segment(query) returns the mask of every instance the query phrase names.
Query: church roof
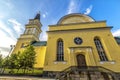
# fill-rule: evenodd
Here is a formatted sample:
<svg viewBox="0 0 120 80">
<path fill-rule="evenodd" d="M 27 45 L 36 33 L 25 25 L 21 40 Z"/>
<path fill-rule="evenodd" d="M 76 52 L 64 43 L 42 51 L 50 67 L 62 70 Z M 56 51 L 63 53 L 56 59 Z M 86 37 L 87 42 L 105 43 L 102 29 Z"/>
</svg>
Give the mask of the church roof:
<svg viewBox="0 0 120 80">
<path fill-rule="evenodd" d="M 120 45 L 120 37 L 114 37 L 117 43 Z"/>
<path fill-rule="evenodd" d="M 69 14 L 65 16 L 64 16 L 59 20 L 57 24 L 65 24 L 78 23 L 91 22 L 95 22 L 95 20 L 89 16 L 84 14 L 72 13 L 74 14 Z"/>
<path fill-rule="evenodd" d="M 45 41 L 35 41 L 30 44 L 33 46 L 46 46 L 47 44 L 47 42 Z"/>
</svg>

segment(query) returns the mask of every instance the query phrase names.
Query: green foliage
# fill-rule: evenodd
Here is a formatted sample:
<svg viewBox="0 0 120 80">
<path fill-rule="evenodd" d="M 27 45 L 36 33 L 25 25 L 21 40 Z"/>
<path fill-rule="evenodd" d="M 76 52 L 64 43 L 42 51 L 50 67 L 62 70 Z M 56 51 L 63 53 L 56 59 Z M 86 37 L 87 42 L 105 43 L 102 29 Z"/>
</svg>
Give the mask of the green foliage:
<svg viewBox="0 0 120 80">
<path fill-rule="evenodd" d="M 0 55 L 0 67 L 2 67 L 2 65 L 3 59 L 1 53 Z"/>
<path fill-rule="evenodd" d="M 34 64 L 35 64 L 35 60 L 36 56 L 35 57 L 36 53 L 34 50 L 33 46 L 28 46 L 23 52 L 20 57 L 21 59 L 21 64 L 23 68 L 33 68 Z"/>
<path fill-rule="evenodd" d="M 24 69 L 24 74 L 26 70 L 26 69 L 33 68 L 34 64 L 35 64 L 35 60 L 36 56 L 35 57 L 36 53 L 34 50 L 33 46 L 29 46 L 22 52 L 24 53 L 21 53 L 20 57 L 21 61 L 20 64 L 23 69 Z"/>
<path fill-rule="evenodd" d="M 8 60 L 9 57 L 7 57 L 3 59 L 2 64 L 3 67 L 8 67 L 9 62 L 9 58 Z"/>
<path fill-rule="evenodd" d="M 6 57 L 6 58 L 3 59 L 3 67 L 9 68 L 13 69 L 11 68 L 15 68 L 19 67 L 19 57 L 20 53 L 17 54 L 13 53 L 15 54 L 11 54 L 11 55 Z"/>
<path fill-rule="evenodd" d="M 11 55 L 6 57 L 6 59 L 5 57 L 3 61 L 2 59 L 0 56 L 0 62 L 2 60 L 2 64 L 4 65 L 2 65 L 4 68 L 3 73 L 4 71 L 4 70 L 8 68 L 9 69 L 11 69 L 11 71 L 9 71 L 13 73 L 14 71 L 12 70 L 17 69 L 17 72 L 22 69 L 23 69 L 24 74 L 26 70 L 27 72 L 29 69 L 33 69 L 34 65 L 36 62 L 35 63 L 36 59 L 35 61 L 36 57 L 36 52 L 34 51 L 34 47 L 33 46 L 29 46 L 27 47 L 26 47 L 24 51 L 20 53 L 20 52 L 12 54 Z"/>
</svg>

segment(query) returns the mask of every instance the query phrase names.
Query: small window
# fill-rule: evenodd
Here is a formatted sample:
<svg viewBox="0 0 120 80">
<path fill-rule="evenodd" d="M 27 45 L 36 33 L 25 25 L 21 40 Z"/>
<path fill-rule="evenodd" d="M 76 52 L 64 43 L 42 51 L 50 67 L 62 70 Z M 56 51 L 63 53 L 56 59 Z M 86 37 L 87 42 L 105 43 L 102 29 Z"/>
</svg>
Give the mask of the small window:
<svg viewBox="0 0 120 80">
<path fill-rule="evenodd" d="M 22 43 L 21 46 L 21 48 L 24 48 L 28 46 L 29 45 L 26 41 L 26 43 Z"/>
<path fill-rule="evenodd" d="M 22 43 L 21 46 L 21 48 L 24 48 L 24 43 Z"/>
</svg>

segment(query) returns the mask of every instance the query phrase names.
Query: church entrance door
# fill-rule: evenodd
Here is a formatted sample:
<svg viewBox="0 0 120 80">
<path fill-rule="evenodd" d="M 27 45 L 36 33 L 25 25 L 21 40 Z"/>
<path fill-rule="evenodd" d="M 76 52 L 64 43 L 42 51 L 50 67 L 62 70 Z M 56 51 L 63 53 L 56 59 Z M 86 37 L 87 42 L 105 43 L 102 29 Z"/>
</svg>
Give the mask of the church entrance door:
<svg viewBox="0 0 120 80">
<path fill-rule="evenodd" d="M 79 54 L 76 56 L 77 60 L 78 68 L 86 68 L 86 63 L 85 56 L 81 54 Z"/>
</svg>

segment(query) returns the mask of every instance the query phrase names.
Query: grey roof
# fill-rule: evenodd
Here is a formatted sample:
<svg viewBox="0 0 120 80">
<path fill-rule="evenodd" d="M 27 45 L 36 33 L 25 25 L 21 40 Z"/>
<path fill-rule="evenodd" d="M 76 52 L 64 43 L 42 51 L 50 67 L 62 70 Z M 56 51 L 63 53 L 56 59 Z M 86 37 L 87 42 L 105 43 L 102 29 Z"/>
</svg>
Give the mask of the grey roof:
<svg viewBox="0 0 120 80">
<path fill-rule="evenodd" d="M 120 45 L 120 37 L 114 37 L 117 43 Z"/>
<path fill-rule="evenodd" d="M 47 41 L 33 41 L 31 44 L 31 45 L 36 46 L 46 46 L 47 45 Z"/>
</svg>

